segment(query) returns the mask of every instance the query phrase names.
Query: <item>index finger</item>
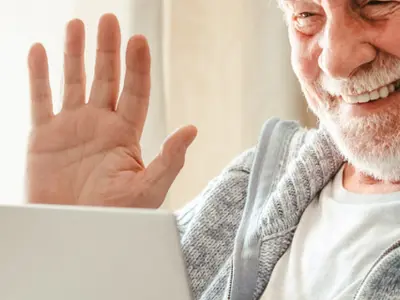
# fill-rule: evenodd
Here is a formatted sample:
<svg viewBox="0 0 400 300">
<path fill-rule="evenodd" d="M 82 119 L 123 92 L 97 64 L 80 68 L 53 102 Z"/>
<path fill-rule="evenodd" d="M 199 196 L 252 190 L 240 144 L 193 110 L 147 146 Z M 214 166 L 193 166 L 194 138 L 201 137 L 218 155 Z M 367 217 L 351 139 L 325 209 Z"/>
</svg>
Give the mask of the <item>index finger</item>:
<svg viewBox="0 0 400 300">
<path fill-rule="evenodd" d="M 149 103 L 151 81 L 150 74 L 150 66 L 151 62 L 149 46 L 145 37 L 140 35 L 138 35 L 131 38 L 128 43 L 126 54 L 126 72 L 124 82 L 124 86 L 118 103 L 117 112 L 124 120 L 130 124 L 135 132 L 136 138 L 140 140 L 147 115 Z"/>
</svg>

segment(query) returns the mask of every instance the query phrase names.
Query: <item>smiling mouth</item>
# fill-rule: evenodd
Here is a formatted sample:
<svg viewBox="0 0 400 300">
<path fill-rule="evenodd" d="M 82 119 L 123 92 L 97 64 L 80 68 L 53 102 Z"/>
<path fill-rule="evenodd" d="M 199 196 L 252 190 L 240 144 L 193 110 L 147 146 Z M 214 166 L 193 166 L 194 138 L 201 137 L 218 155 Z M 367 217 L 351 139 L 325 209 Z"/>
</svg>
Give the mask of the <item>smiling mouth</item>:
<svg viewBox="0 0 400 300">
<path fill-rule="evenodd" d="M 378 89 L 372 91 L 357 95 L 343 95 L 342 97 L 345 103 L 352 104 L 365 103 L 378 100 L 387 98 L 390 95 L 400 90 L 400 80 L 397 80 L 385 86 L 381 87 Z"/>
</svg>

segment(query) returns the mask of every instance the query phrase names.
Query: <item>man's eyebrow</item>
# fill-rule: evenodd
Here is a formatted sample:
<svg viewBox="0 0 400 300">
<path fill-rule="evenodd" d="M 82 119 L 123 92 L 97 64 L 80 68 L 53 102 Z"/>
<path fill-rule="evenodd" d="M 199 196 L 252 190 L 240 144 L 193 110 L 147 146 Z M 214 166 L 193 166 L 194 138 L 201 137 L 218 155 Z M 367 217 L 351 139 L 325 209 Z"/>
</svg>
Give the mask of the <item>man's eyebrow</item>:
<svg viewBox="0 0 400 300">
<path fill-rule="evenodd" d="M 288 7 L 288 5 L 292 5 L 296 3 L 311 3 L 318 4 L 319 1 L 313 0 L 277 0 L 280 7 L 283 8 Z"/>
<path fill-rule="evenodd" d="M 281 1 L 283 3 L 288 3 L 303 2 L 309 2 L 309 0 L 278 0 Z"/>
<path fill-rule="evenodd" d="M 292 4 L 296 2 L 299 3 L 316 3 L 316 1 L 314 0 L 277 0 L 283 3 L 290 3 Z"/>
<path fill-rule="evenodd" d="M 277 0 L 278 6 L 283 10 L 289 6 L 287 5 L 292 5 L 295 1 L 299 1 L 297 0 Z"/>
</svg>

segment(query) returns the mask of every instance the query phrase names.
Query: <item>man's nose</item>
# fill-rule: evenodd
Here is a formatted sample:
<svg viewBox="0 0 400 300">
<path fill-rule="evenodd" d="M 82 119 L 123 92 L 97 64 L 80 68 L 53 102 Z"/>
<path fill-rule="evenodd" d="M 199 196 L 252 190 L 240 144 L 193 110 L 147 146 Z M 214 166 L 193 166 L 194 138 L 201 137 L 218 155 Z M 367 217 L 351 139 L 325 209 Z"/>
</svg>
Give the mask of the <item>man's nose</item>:
<svg viewBox="0 0 400 300">
<path fill-rule="evenodd" d="M 346 79 L 351 77 L 360 67 L 373 61 L 376 56 L 376 49 L 368 39 L 368 30 L 361 25 L 359 20 L 355 19 L 354 15 L 346 12 L 338 12 L 327 17 L 326 25 L 320 39 L 319 44 L 322 50 L 318 62 L 321 69 L 329 76 L 336 79 Z"/>
</svg>

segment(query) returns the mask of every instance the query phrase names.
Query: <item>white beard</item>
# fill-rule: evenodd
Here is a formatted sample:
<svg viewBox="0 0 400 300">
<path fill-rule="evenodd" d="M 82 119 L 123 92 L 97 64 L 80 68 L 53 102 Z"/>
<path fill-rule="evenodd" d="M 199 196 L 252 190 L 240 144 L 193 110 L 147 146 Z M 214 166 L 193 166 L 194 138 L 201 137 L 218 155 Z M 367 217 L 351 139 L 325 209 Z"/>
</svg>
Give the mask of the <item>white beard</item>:
<svg viewBox="0 0 400 300">
<path fill-rule="evenodd" d="M 320 117 L 321 126 L 324 126 L 331 135 L 336 145 L 347 161 L 353 165 L 360 171 L 378 180 L 400 181 L 400 106 L 398 109 L 391 111 L 386 111 L 380 114 L 376 114 L 361 118 L 354 118 L 350 120 L 344 120 L 340 114 Z"/>
<path fill-rule="evenodd" d="M 339 150 L 348 162 L 355 166 L 357 170 L 378 180 L 400 181 L 400 101 L 377 113 L 362 117 L 355 117 L 346 120 L 346 115 L 340 111 L 340 104 L 335 96 L 343 94 L 359 93 L 368 90 L 373 90 L 396 80 L 400 79 L 400 60 L 385 53 L 381 53 L 379 57 L 367 67 L 361 70 L 349 79 L 344 81 L 332 79 L 321 73 L 317 81 L 313 83 L 312 89 L 308 91 L 302 84 L 303 91 L 311 108 L 320 120 L 321 126 L 325 127 L 331 135 Z"/>
</svg>

